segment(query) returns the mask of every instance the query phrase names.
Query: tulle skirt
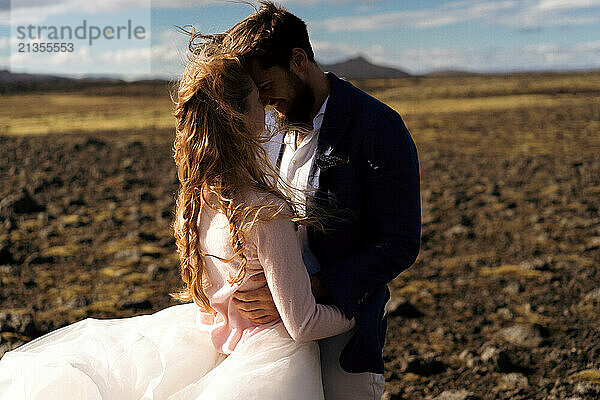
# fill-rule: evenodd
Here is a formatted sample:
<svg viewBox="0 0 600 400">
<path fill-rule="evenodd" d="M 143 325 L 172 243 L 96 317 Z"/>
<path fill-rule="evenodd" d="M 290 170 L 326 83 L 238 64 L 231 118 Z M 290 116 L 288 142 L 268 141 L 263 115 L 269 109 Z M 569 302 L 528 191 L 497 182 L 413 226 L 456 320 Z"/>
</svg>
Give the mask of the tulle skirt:
<svg viewBox="0 0 600 400">
<path fill-rule="evenodd" d="M 198 307 L 193 303 L 169 307 L 153 314 L 127 318 L 103 320 L 88 318 L 49 333 L 5 354 L 0 361 L 0 400 L 55 400 L 75 399 L 98 400 L 156 400 L 277 399 L 302 400 L 323 399 L 319 350 L 316 342 L 298 343 L 290 338 L 282 324 L 257 332 L 238 344 L 232 354 L 228 356 L 215 351 L 208 332 L 197 319 Z"/>
</svg>

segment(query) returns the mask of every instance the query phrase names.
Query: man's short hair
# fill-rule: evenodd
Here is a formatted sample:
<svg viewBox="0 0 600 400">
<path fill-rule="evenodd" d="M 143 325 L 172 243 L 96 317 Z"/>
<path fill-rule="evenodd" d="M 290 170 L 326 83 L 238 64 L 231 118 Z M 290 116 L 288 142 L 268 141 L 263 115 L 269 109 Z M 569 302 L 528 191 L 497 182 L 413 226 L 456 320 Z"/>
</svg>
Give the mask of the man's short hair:
<svg viewBox="0 0 600 400">
<path fill-rule="evenodd" d="M 297 48 L 303 49 L 311 62 L 315 62 L 314 55 L 309 39 L 307 28 L 305 22 L 284 8 L 269 1 L 260 1 L 260 8 L 224 33 L 223 44 L 231 52 L 238 55 L 244 64 L 253 59 L 257 59 L 263 68 L 268 68 L 279 64 L 288 70 L 292 55 L 292 49 Z"/>
</svg>

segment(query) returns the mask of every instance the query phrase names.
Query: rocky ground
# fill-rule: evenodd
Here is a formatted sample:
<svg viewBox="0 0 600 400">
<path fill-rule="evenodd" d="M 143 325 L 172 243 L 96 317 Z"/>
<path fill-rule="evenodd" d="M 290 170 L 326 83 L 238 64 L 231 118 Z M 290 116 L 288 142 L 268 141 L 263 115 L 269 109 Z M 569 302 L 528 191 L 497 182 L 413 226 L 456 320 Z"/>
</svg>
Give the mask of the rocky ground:
<svg viewBox="0 0 600 400">
<path fill-rule="evenodd" d="M 423 215 L 422 250 L 416 264 L 390 284 L 393 297 L 385 355 L 386 399 L 588 399 L 600 397 L 600 214 L 600 113 L 597 106 L 530 110 L 501 114 L 489 112 L 407 117 L 407 123 L 420 150 Z M 103 318 L 126 317 L 155 311 L 176 303 L 167 295 L 179 286 L 177 257 L 170 227 L 177 185 L 169 132 L 153 131 L 123 134 L 61 135 L 38 137 L 0 137 L 0 354 L 59 327 L 87 317 Z M 524 143 L 519 131 L 526 128 L 541 135 Z M 419 134 L 428 131 L 446 132 L 434 137 Z"/>
</svg>

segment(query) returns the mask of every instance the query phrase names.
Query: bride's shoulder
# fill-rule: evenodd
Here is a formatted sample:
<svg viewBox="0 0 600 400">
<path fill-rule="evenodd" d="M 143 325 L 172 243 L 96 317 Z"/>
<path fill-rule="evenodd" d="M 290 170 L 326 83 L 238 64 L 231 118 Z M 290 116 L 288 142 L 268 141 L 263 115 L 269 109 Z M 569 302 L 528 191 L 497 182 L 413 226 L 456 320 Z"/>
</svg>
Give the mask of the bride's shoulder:
<svg viewBox="0 0 600 400">
<path fill-rule="evenodd" d="M 290 217 L 291 210 L 287 201 L 281 197 L 276 195 L 277 194 L 262 191 L 252 188 L 246 188 L 243 192 L 245 206 L 255 209 L 259 213 L 259 217 L 264 217 L 270 215 L 277 214 L 286 217 Z"/>
<path fill-rule="evenodd" d="M 258 190 L 254 188 L 245 188 L 243 191 L 243 197 L 245 205 L 248 206 L 278 205 L 287 205 L 287 202 L 282 198 L 272 193 L 267 192 Z"/>
</svg>

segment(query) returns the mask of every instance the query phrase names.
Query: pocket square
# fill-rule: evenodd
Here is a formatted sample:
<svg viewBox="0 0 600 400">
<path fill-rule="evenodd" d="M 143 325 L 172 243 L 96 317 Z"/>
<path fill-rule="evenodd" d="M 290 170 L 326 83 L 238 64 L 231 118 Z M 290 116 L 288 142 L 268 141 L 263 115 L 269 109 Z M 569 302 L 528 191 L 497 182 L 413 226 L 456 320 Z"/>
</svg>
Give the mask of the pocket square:
<svg viewBox="0 0 600 400">
<path fill-rule="evenodd" d="M 322 170 L 326 170 L 332 167 L 346 164 L 349 162 L 339 157 L 330 155 L 318 154 L 317 153 L 315 161 L 318 167 Z"/>
</svg>

